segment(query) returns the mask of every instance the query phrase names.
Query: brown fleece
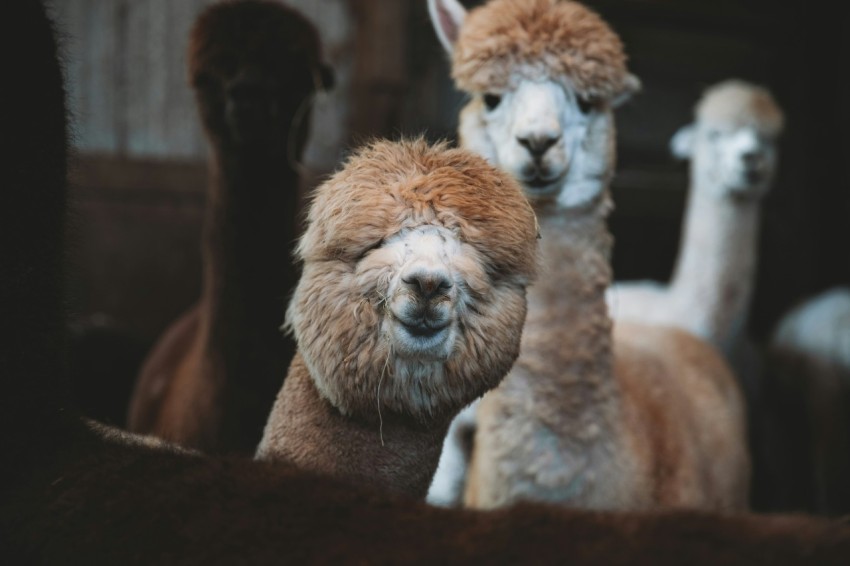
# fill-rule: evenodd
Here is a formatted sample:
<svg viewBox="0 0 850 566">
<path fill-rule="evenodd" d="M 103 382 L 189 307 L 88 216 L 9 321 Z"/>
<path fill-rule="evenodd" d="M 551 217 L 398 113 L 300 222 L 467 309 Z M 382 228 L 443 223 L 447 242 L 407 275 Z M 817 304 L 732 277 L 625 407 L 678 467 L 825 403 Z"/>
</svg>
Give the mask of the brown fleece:
<svg viewBox="0 0 850 566">
<path fill-rule="evenodd" d="M 274 460 L 295 462 L 304 469 L 322 471 L 361 485 L 366 485 L 389 492 L 403 493 L 419 498 L 423 498 L 437 466 L 442 442 L 448 427 L 448 421 L 423 427 L 408 417 L 391 413 L 383 415 L 381 422 L 344 416 L 320 395 L 302 358 L 296 355 L 275 408 L 273 423 L 260 448 L 260 457 L 266 457 L 266 450 L 274 448 Z"/>
<path fill-rule="evenodd" d="M 724 510 L 745 509 L 748 503 L 750 472 L 743 401 L 738 385 L 720 354 L 703 341 L 686 332 L 674 328 L 618 322 L 614 332 L 614 373 L 622 393 L 624 430 L 636 455 L 637 468 L 632 471 L 640 476 L 646 507 L 685 507 Z"/>
<path fill-rule="evenodd" d="M 546 78 L 563 81 L 566 87 L 573 89 L 583 98 L 614 99 L 637 88 L 636 79 L 627 73 L 626 58 L 621 40 L 596 13 L 577 2 L 561 0 L 493 0 L 469 12 L 461 28 L 453 54 L 452 75 L 460 89 L 473 93 L 498 92 L 515 88 L 515 80 Z"/>
</svg>

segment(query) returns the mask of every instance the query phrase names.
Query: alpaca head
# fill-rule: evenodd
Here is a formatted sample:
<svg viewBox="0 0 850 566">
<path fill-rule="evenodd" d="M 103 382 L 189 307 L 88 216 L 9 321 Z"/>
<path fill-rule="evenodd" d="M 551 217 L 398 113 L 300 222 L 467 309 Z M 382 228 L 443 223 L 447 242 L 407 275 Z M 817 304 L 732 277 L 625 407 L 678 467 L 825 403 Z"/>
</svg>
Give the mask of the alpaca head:
<svg viewBox="0 0 850 566">
<path fill-rule="evenodd" d="M 321 48 L 316 28 L 297 12 L 280 4 L 264 0 L 238 0 L 213 5 L 200 15 L 191 33 L 189 52 L 189 70 L 190 80 L 200 107 L 203 124 L 214 143 L 229 148 L 256 151 L 260 148 L 289 149 L 296 159 L 300 158 L 309 128 L 309 106 L 313 93 L 318 89 L 331 87 L 333 73 L 321 62 Z"/>
<path fill-rule="evenodd" d="M 611 110 L 639 88 L 639 81 L 626 70 L 626 59 L 620 39 L 598 15 L 576 2 L 564 0 L 493 0 L 467 13 L 457 0 L 429 0 L 430 14 L 440 40 L 452 56 L 452 75 L 459 87 L 473 97 L 461 115 L 459 129 L 462 145 L 479 153 L 520 180 L 529 198 L 553 200 L 566 207 L 582 206 L 605 190 L 614 166 L 614 128 Z"/>
<path fill-rule="evenodd" d="M 470 152 L 418 142 L 376 142 L 351 157 L 342 170 L 317 189 L 308 217 L 308 227 L 297 248 L 304 269 L 286 318 L 319 391 L 344 414 L 377 419 L 379 410 L 414 416 L 419 422 L 447 418 L 500 382 L 517 356 L 526 308 L 525 290 L 536 268 L 536 219 L 515 180 Z"/>
<path fill-rule="evenodd" d="M 707 191 L 717 198 L 729 198 L 736 202 L 755 202 L 768 191 L 773 179 L 777 163 L 777 142 L 783 126 L 783 113 L 767 90 L 738 80 L 728 80 L 708 89 L 696 107 L 696 122 L 680 129 L 671 140 L 671 150 L 678 158 L 691 158 L 691 169 L 697 190 Z"/>
</svg>

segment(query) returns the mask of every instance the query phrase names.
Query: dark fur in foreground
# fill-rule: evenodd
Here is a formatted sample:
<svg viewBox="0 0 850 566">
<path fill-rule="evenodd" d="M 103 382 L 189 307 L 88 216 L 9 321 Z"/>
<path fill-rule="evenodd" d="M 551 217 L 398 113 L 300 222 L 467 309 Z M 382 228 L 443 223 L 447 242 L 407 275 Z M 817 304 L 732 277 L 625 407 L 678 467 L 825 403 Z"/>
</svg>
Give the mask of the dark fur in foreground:
<svg viewBox="0 0 850 566">
<path fill-rule="evenodd" d="M 2 346 L 2 488 L 0 492 L 0 559 L 4 563 L 158 564 L 187 563 L 201 564 L 335 562 L 401 563 L 536 562 L 580 564 L 728 565 L 845 564 L 850 560 L 850 528 L 803 517 L 722 517 L 688 512 L 649 515 L 592 513 L 533 506 L 487 513 L 439 510 L 276 466 L 235 459 L 211 459 L 132 445 L 125 439 L 104 439 L 87 428 L 70 410 L 62 410 L 55 376 L 63 375 L 56 343 L 61 337 L 61 221 L 64 204 L 64 118 L 61 80 L 48 24 L 36 1 L 8 0 L 0 4 L 0 38 L 13 36 L 7 28 L 24 31 L 25 43 L 0 51 L 4 70 L 28 77 L 27 84 L 2 91 L 4 138 L 16 141 L 3 154 L 4 183 L 1 210 L 3 274 L 0 296 L 4 342 Z M 22 51 L 31 54 L 26 70 L 15 66 Z"/>
</svg>

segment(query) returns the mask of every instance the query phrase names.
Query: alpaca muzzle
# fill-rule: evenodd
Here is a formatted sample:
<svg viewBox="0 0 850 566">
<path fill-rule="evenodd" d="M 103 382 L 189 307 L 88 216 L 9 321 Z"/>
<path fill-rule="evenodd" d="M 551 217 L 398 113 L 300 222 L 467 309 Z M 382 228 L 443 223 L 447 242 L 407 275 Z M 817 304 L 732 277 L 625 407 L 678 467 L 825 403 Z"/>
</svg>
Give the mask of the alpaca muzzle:
<svg viewBox="0 0 850 566">
<path fill-rule="evenodd" d="M 453 302 L 452 296 L 453 284 L 448 270 L 442 267 L 427 267 L 415 264 L 401 276 L 401 283 L 392 302 L 391 308 L 395 317 L 410 337 L 422 339 L 435 338 L 450 325 Z"/>
<path fill-rule="evenodd" d="M 460 251 L 460 243 L 454 235 L 443 227 L 432 225 L 424 225 L 404 230 L 384 245 L 394 248 L 399 258 L 398 270 L 389 289 L 390 335 L 397 354 L 422 360 L 445 360 L 451 354 L 454 331 L 455 307 L 459 290 L 452 266 L 453 259 Z"/>
</svg>

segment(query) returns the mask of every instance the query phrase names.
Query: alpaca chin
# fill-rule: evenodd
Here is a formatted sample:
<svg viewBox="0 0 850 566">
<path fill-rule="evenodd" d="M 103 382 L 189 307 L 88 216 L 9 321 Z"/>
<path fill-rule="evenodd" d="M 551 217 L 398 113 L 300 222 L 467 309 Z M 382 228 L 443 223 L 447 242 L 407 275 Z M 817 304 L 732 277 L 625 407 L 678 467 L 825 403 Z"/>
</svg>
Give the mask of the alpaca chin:
<svg viewBox="0 0 850 566">
<path fill-rule="evenodd" d="M 598 197 L 606 191 L 608 183 L 607 180 L 599 179 L 587 179 L 581 182 L 566 181 L 562 187 L 563 189 L 558 195 L 557 200 L 559 207 L 574 209 L 586 206 L 597 201 Z"/>
<path fill-rule="evenodd" d="M 436 398 L 443 402 L 450 398 L 445 364 L 438 361 L 430 361 L 396 358 L 394 362 L 393 374 L 394 386 L 405 399 L 406 404 L 414 408 L 417 414 L 432 414 Z"/>
</svg>

